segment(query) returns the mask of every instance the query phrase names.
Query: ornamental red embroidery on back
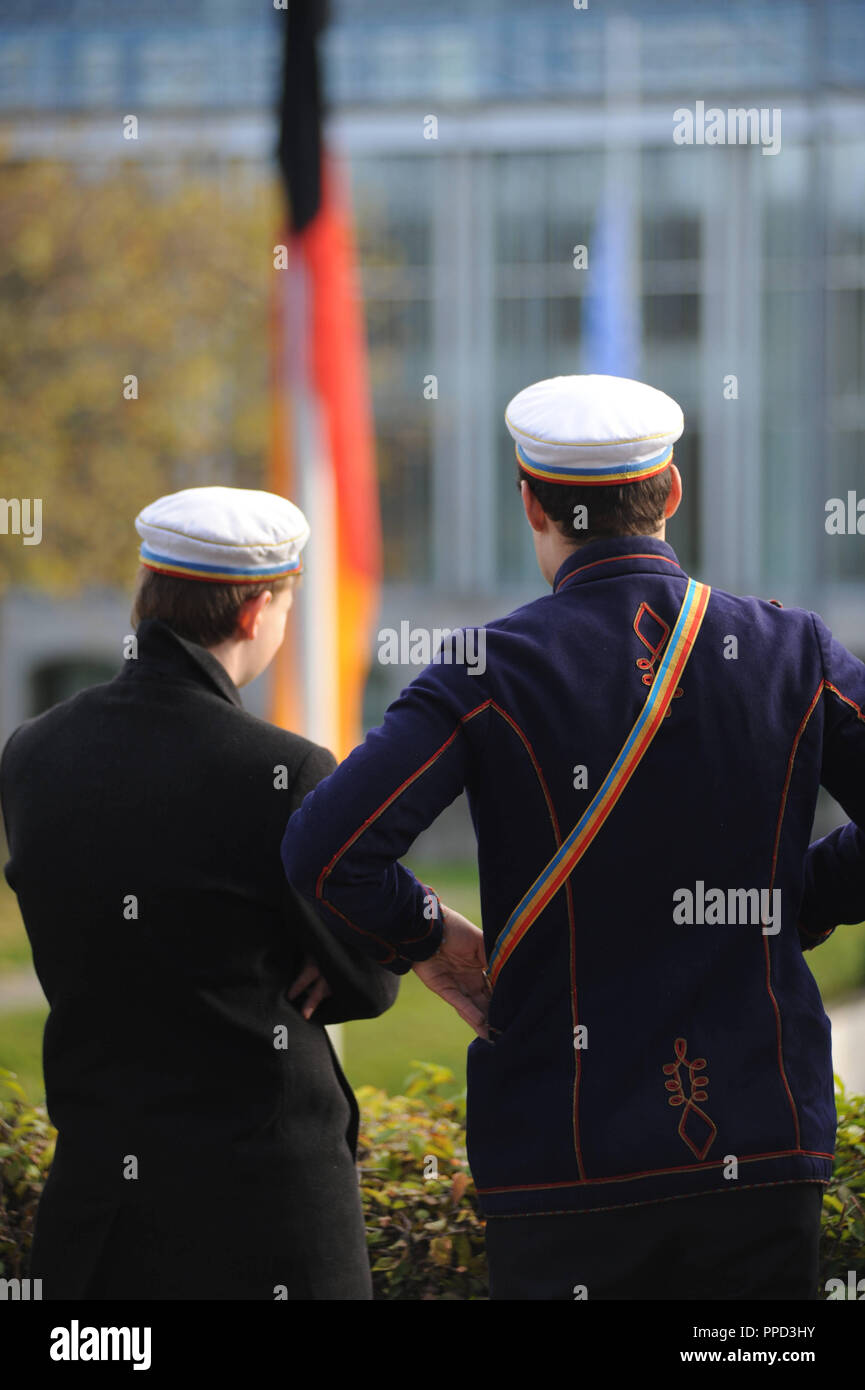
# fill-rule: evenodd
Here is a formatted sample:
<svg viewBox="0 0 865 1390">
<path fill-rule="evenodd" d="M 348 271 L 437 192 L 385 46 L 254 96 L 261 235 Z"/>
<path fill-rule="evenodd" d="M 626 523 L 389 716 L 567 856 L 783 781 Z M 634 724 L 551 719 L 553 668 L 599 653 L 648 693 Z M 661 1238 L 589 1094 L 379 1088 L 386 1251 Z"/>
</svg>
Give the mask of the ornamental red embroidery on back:
<svg viewBox="0 0 865 1390">
<path fill-rule="evenodd" d="M 638 657 L 635 665 L 643 672 L 642 683 L 650 687 L 655 677 L 655 665 L 660 658 L 666 645 L 670 630 L 669 626 L 646 602 L 641 602 L 633 623 L 635 633 L 650 653 L 650 657 Z M 682 687 L 676 687 L 673 699 L 681 698 L 683 694 Z M 666 717 L 670 717 L 671 707 L 667 709 Z M 651 624 L 656 625 L 653 632 Z M 643 629 L 648 626 L 649 633 Z"/>
<path fill-rule="evenodd" d="M 705 1158 L 717 1134 L 717 1127 L 699 1103 L 707 1099 L 708 1076 L 703 1075 L 707 1060 L 702 1057 L 689 1061 L 687 1057 L 687 1043 L 685 1038 L 676 1038 L 674 1045 L 676 1061 L 663 1065 L 663 1073 L 670 1078 L 665 1083 L 666 1089 L 671 1093 L 667 1100 L 670 1107 L 682 1107 L 677 1133 L 700 1161 Z M 684 1067 L 689 1093 L 685 1094 L 682 1073 Z"/>
</svg>

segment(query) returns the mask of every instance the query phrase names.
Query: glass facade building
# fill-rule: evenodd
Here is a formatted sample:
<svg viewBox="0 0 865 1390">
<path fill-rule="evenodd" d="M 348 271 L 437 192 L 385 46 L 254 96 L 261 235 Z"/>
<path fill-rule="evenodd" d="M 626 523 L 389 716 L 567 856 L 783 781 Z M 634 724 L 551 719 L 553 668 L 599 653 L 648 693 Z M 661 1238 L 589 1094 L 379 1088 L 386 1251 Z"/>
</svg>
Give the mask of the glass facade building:
<svg viewBox="0 0 865 1390">
<path fill-rule="evenodd" d="M 669 534 L 685 565 L 716 585 L 820 609 L 844 642 L 865 656 L 865 535 L 826 533 L 828 499 L 865 496 L 865 6 L 855 0 L 729 0 L 721 7 L 676 0 L 586 6 L 510 0 L 447 0 L 411 7 L 393 0 L 336 0 L 323 46 L 329 137 L 350 168 L 370 346 L 387 562 L 382 620 L 451 625 L 488 619 L 543 591 L 515 489 L 513 450 L 502 420 L 508 398 L 529 381 L 560 373 L 604 369 L 617 342 L 620 363 L 681 401 L 687 429 L 675 453 L 685 481 L 685 503 Z M 0 140 L 7 160 L 51 155 L 88 165 L 117 156 L 104 122 L 122 107 L 150 121 L 148 148 L 122 154 L 164 162 L 198 160 L 216 171 L 237 159 L 271 177 L 280 53 L 276 16 L 256 0 L 45 0 L 38 5 L 7 0 L 0 21 Z M 781 139 L 775 152 L 762 143 L 676 144 L 677 111 L 765 111 Z"/>
</svg>

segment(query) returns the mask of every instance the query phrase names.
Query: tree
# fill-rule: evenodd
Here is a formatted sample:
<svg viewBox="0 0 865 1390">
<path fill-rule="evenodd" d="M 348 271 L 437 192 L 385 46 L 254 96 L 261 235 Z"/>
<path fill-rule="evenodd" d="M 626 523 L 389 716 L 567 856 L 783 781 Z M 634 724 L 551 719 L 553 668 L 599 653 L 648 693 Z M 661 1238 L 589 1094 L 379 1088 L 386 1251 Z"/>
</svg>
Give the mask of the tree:
<svg viewBox="0 0 865 1390">
<path fill-rule="evenodd" d="M 132 520 L 142 506 L 164 492 L 211 483 L 264 486 L 269 425 L 269 295 L 274 231 L 280 224 L 279 189 L 270 170 L 236 162 L 203 167 L 200 160 L 189 166 L 118 162 L 93 170 L 46 162 L 0 164 L 0 239 L 6 250 L 0 284 L 0 490 L 5 498 L 42 498 L 42 544 L 25 546 L 17 536 L 0 535 L 0 588 L 12 582 L 54 592 L 69 592 L 87 584 L 128 587 L 135 573 L 137 546 Z M 138 399 L 124 399 L 124 378 L 137 377 Z"/>
</svg>

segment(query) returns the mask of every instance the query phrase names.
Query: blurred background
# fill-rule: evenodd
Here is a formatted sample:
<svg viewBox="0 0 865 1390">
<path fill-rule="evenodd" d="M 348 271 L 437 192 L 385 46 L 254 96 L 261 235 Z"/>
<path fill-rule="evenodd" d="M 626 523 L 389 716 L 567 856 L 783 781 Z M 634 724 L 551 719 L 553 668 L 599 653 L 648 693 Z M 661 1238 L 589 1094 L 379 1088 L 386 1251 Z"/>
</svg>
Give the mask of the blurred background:
<svg viewBox="0 0 865 1390">
<path fill-rule="evenodd" d="M 363 723 L 370 727 L 413 672 L 374 660 L 378 627 L 480 624 L 544 592 L 515 490 L 512 445 L 501 418 L 508 399 L 527 382 L 560 373 L 609 370 L 646 379 L 682 402 L 687 428 L 676 449 L 686 500 L 668 535 L 685 567 L 714 585 L 819 610 L 843 643 L 865 657 L 865 539 L 826 533 L 826 502 L 865 491 L 865 15 L 861 0 L 638 0 L 576 7 L 562 0 L 439 0 L 429 7 L 382 0 L 307 1 L 317 23 L 326 144 L 350 194 L 382 544 L 366 578 L 375 580 L 375 622 L 361 631 L 369 669 L 362 682 Z M 138 552 L 132 517 L 161 492 L 210 483 L 290 488 L 315 512 L 302 428 L 282 419 L 280 333 L 291 338 L 293 300 L 275 301 L 273 251 L 285 222 L 284 184 L 276 158 L 283 91 L 285 14 L 260 0 L 4 0 L 0 21 L 0 486 L 4 498 L 42 498 L 44 532 L 39 546 L 0 534 L 0 741 L 24 719 L 117 670 Z M 450 1064 L 461 1086 L 468 1030 L 409 978 L 399 1007 L 382 1023 L 349 1025 L 343 1044 L 350 1080 L 399 1087 L 414 1058 Z M 38 1095 L 43 1009 L 13 897 L 3 888 L 0 912 L 0 1065 L 12 1066 Z M 865 928 L 851 927 L 811 956 L 836 1026 L 836 1066 L 850 1079 L 865 1048 L 859 991 L 865 988 Z M 477 916 L 471 831 L 460 803 L 417 843 L 414 862 L 453 906 Z M 782 147 L 675 145 L 674 111 L 696 105 L 779 109 Z M 273 718 L 284 667 L 243 692 L 248 708 Z M 316 734 L 310 693 L 295 725 Z M 817 821 L 822 832 L 842 817 L 827 799 Z M 310 659 L 316 638 L 309 622 L 296 650 Z M 136 374 L 139 399 L 124 399 L 119 382 Z M 137 139 L 123 138 L 123 118 L 137 116 Z"/>
</svg>

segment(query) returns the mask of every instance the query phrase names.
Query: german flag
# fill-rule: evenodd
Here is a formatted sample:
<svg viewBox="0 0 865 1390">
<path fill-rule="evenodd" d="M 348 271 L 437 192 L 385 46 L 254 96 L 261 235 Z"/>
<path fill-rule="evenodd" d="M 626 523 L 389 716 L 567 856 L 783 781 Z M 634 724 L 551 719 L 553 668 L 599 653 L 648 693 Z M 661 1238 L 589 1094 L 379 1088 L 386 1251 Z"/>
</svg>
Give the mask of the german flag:
<svg viewBox="0 0 865 1390">
<path fill-rule="evenodd" d="M 279 15 L 285 29 L 279 155 L 289 205 L 274 257 L 271 327 L 272 425 L 270 488 L 298 503 L 311 524 L 311 539 L 305 555 L 305 575 L 284 649 L 274 666 L 271 718 L 277 723 L 303 733 L 343 757 L 362 737 L 362 694 L 369 664 L 381 577 L 381 534 L 365 332 L 346 178 L 324 148 L 318 41 L 327 18 L 324 0 L 289 0 Z"/>
</svg>

